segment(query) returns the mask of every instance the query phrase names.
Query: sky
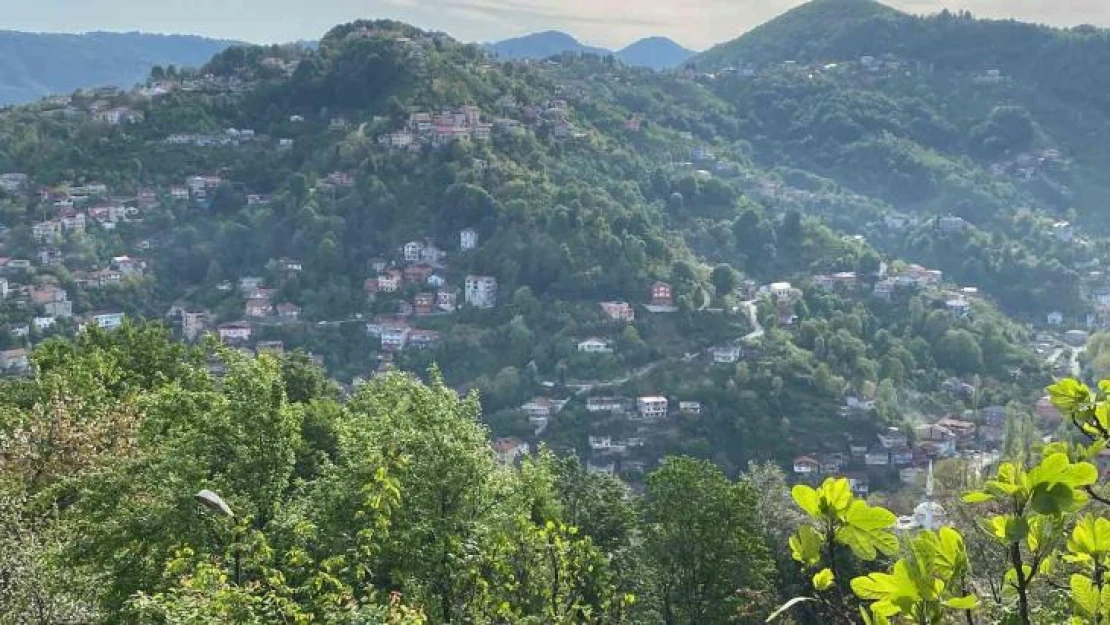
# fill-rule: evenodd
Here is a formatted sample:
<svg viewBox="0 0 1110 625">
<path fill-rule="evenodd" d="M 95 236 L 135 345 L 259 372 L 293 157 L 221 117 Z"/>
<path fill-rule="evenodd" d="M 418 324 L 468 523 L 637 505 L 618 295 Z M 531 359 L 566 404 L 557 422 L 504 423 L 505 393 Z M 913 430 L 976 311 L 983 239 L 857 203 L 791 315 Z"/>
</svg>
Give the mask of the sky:
<svg viewBox="0 0 1110 625">
<path fill-rule="evenodd" d="M 303 0 L 0 0 L 0 29 L 57 32 L 79 32 L 99 30 L 197 34 L 258 43 L 283 42 L 318 38 L 334 25 L 360 18 L 395 18 L 430 30 L 442 30 L 463 41 L 492 41 L 543 30 L 564 30 L 588 44 L 617 49 L 643 36 L 665 35 L 688 47 L 700 50 L 730 39 L 788 9 L 801 4 L 803 0 L 316 0 L 310 3 Z M 1063 26 L 1087 23 L 1110 27 L 1110 0 L 889 0 L 889 4 L 913 13 L 932 13 L 942 9 L 969 10 L 980 17 L 1008 17 Z"/>
</svg>

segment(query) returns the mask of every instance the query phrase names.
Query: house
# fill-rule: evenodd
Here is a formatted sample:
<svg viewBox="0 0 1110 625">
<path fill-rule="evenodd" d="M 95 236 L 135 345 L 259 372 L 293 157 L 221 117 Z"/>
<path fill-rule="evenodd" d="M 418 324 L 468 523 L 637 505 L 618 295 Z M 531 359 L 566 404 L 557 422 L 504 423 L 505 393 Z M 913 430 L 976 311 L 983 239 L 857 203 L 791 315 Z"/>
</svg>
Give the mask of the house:
<svg viewBox="0 0 1110 625">
<path fill-rule="evenodd" d="M 968 222 L 962 218 L 957 216 L 944 216 L 937 218 L 936 226 L 941 232 L 950 233 L 961 232 L 969 226 Z"/>
<path fill-rule="evenodd" d="M 416 241 L 412 241 L 405 244 L 402 249 L 403 257 L 405 261 L 414 263 L 421 261 L 421 253 L 424 247 L 422 243 Z"/>
<path fill-rule="evenodd" d="M 112 267 L 124 276 L 143 275 L 143 262 L 128 256 L 119 256 L 112 259 Z"/>
<path fill-rule="evenodd" d="M 170 189 L 170 193 L 171 199 L 176 200 L 188 200 L 190 196 L 190 192 L 187 187 L 179 186 L 172 186 Z"/>
<path fill-rule="evenodd" d="M 72 302 L 67 300 L 49 302 L 43 306 L 44 312 L 47 316 L 61 318 L 67 318 L 72 317 Z"/>
<path fill-rule="evenodd" d="M 267 354 L 278 356 L 284 355 L 284 342 L 277 340 L 273 341 L 260 341 L 255 346 L 255 351 L 258 355 Z"/>
<path fill-rule="evenodd" d="M 592 474 L 596 474 L 615 475 L 615 462 L 600 463 L 596 463 L 591 460 L 587 460 L 586 467 L 587 473 Z"/>
<path fill-rule="evenodd" d="M 433 244 L 429 243 L 422 248 L 420 252 L 420 260 L 425 263 L 438 264 L 448 255 L 445 251 L 441 250 Z"/>
<path fill-rule="evenodd" d="M 934 449 L 937 455 L 947 456 L 954 455 L 956 450 L 956 434 L 946 427 L 938 424 L 926 424 L 915 428 L 916 437 L 919 445 L 926 444 Z"/>
<path fill-rule="evenodd" d="M 960 318 L 966 316 L 971 313 L 971 306 L 969 301 L 961 297 L 950 299 L 946 302 L 946 309 Z"/>
<path fill-rule="evenodd" d="M 86 225 L 86 215 L 83 213 L 72 212 L 71 214 L 65 214 L 60 217 L 60 223 L 63 230 L 69 232 L 81 233 L 85 231 Z"/>
<path fill-rule="evenodd" d="M 420 293 L 414 296 L 413 303 L 413 309 L 416 315 L 428 315 L 435 311 L 436 307 L 436 293 Z"/>
<path fill-rule="evenodd" d="M 106 312 L 104 313 L 94 313 L 91 318 L 99 328 L 108 330 L 118 328 L 123 325 L 124 313 L 116 312 Z"/>
<path fill-rule="evenodd" d="M 39 306 L 44 306 L 51 303 L 66 301 L 68 300 L 68 296 L 65 290 L 57 286 L 50 284 L 32 287 L 29 292 L 29 296 L 32 303 Z"/>
<path fill-rule="evenodd" d="M 13 324 L 10 328 L 10 332 L 13 337 L 18 338 L 27 338 L 30 333 L 30 324 Z"/>
<path fill-rule="evenodd" d="M 588 445 L 591 451 L 615 451 L 617 452 L 624 451 L 624 446 L 618 441 L 615 442 L 611 436 L 606 436 L 588 435 Z"/>
<path fill-rule="evenodd" d="M 478 308 L 491 308 L 496 304 L 497 286 L 497 280 L 489 276 L 482 276 L 468 275 L 465 280 L 465 302 L 471 306 Z"/>
<path fill-rule="evenodd" d="M 421 284 L 426 283 L 428 279 L 436 270 L 429 265 L 421 263 L 405 267 L 403 271 L 403 278 L 406 283 L 417 284 Z"/>
<path fill-rule="evenodd" d="M 200 311 L 195 312 L 185 311 L 180 314 L 182 329 L 182 333 L 187 340 L 195 340 L 204 331 L 207 321 L 207 313 Z"/>
<path fill-rule="evenodd" d="M 438 331 L 418 329 L 414 329 L 409 332 L 408 344 L 417 349 L 425 349 L 433 347 L 440 341 L 440 334 Z"/>
<path fill-rule="evenodd" d="M 278 304 L 276 308 L 279 318 L 292 321 L 300 318 L 301 311 L 300 307 L 288 302 Z"/>
<path fill-rule="evenodd" d="M 1064 341 L 1071 345 L 1079 347 L 1084 345 L 1089 340 L 1089 335 L 1086 331 L 1078 330 L 1068 330 L 1064 336 Z"/>
<path fill-rule="evenodd" d="M 668 413 L 668 401 L 665 397 L 657 396 L 645 396 L 637 398 L 637 411 L 641 418 L 651 420 L 665 418 Z"/>
<path fill-rule="evenodd" d="M 567 402 L 566 400 L 555 400 L 544 397 L 537 397 L 522 405 L 520 409 L 525 414 L 530 417 L 549 417 L 560 412 Z"/>
<path fill-rule="evenodd" d="M 62 226 L 60 221 L 56 220 L 52 220 L 43 222 L 32 224 L 32 238 L 36 241 L 40 243 L 59 240 L 62 236 Z"/>
<path fill-rule="evenodd" d="M 529 444 L 516 438 L 500 438 L 493 442 L 494 455 L 499 462 L 506 465 L 511 465 L 518 459 L 529 454 L 530 450 Z"/>
<path fill-rule="evenodd" d="M 1060 221 L 1053 224 L 1052 229 L 1053 236 L 1060 242 L 1069 243 L 1073 241 L 1074 233 L 1072 226 L 1068 221 Z"/>
<path fill-rule="evenodd" d="M 244 309 L 245 315 L 249 317 L 269 317 L 272 313 L 272 306 L 268 298 L 251 298 L 246 301 Z"/>
<path fill-rule="evenodd" d="M 33 324 L 36 329 L 41 332 L 54 326 L 56 322 L 56 318 L 51 316 L 33 317 Z"/>
<path fill-rule="evenodd" d="M 460 249 L 463 251 L 467 251 L 475 249 L 478 245 L 479 237 L 477 231 L 471 228 L 466 228 L 460 232 Z"/>
<path fill-rule="evenodd" d="M 814 475 L 818 473 L 820 469 L 820 464 L 818 460 L 808 456 L 801 456 L 793 460 L 793 470 L 796 475 Z"/>
<path fill-rule="evenodd" d="M 617 321 L 630 322 L 634 321 L 635 315 L 633 307 L 626 302 L 616 301 L 602 302 L 600 305 L 605 314 L 611 319 Z"/>
<path fill-rule="evenodd" d="M 457 308 L 457 293 L 454 289 L 441 288 L 436 291 L 436 305 L 441 311 L 448 312 L 454 312 Z"/>
<path fill-rule="evenodd" d="M 591 413 L 604 413 L 619 414 L 625 412 L 627 406 L 627 402 L 624 398 L 616 397 L 591 397 L 587 399 L 586 406 L 587 411 Z"/>
<path fill-rule="evenodd" d="M 844 461 L 842 454 L 837 453 L 819 456 L 819 472 L 826 475 L 831 475 L 840 473 L 843 469 Z"/>
<path fill-rule="evenodd" d="M 714 363 L 721 364 L 725 364 L 736 363 L 740 358 L 742 354 L 742 350 L 740 346 L 736 345 L 725 345 L 711 348 L 710 354 Z"/>
<path fill-rule="evenodd" d="M 377 277 L 377 288 L 379 292 L 390 293 L 395 292 L 399 289 L 402 282 L 403 273 L 399 270 L 393 269 Z"/>
<path fill-rule="evenodd" d="M 411 329 L 406 325 L 383 326 L 380 331 L 381 347 L 383 351 L 398 351 L 403 350 L 407 343 Z"/>
<path fill-rule="evenodd" d="M 1048 325 L 1053 326 L 1059 326 L 1063 324 L 1064 318 L 1062 313 L 1058 311 L 1054 311 L 1047 314 L 1047 321 Z"/>
<path fill-rule="evenodd" d="M 790 282 L 777 282 L 769 285 L 768 291 L 775 300 L 780 301 L 789 300 L 792 296 L 793 288 Z"/>
<path fill-rule="evenodd" d="M 700 415 L 702 408 L 701 402 L 697 401 L 679 401 L 679 409 L 681 413 L 689 415 Z"/>
<path fill-rule="evenodd" d="M 225 343 L 234 344 L 246 343 L 250 340 L 252 333 L 252 327 L 249 323 L 243 322 L 234 322 L 220 325 L 218 328 L 218 333 L 221 341 Z"/>
<path fill-rule="evenodd" d="M 650 288 L 650 299 L 651 305 L 655 306 L 668 307 L 673 306 L 673 290 L 671 285 L 660 281 L 653 284 Z"/>
<path fill-rule="evenodd" d="M 907 443 L 907 438 L 905 433 L 894 427 L 889 427 L 886 431 L 879 433 L 878 438 L 880 445 L 887 450 L 891 449 L 905 447 Z"/>
<path fill-rule="evenodd" d="M 239 291 L 244 294 L 249 294 L 262 287 L 263 279 L 259 277 L 248 276 L 240 278 L 238 282 Z"/>
<path fill-rule="evenodd" d="M 906 446 L 902 446 L 890 449 L 890 458 L 891 464 L 898 466 L 906 466 L 912 464 L 914 460 L 913 450 Z"/>
<path fill-rule="evenodd" d="M 944 418 L 938 421 L 936 425 L 948 429 L 955 435 L 957 446 L 962 447 L 973 442 L 976 434 L 976 425 L 973 423 L 952 418 Z"/>
<path fill-rule="evenodd" d="M 12 349 L 10 350 L 0 351 L 0 368 L 7 370 L 25 370 L 29 368 L 29 361 L 26 349 Z"/>
<path fill-rule="evenodd" d="M 852 474 L 847 476 L 852 494 L 858 498 L 866 498 L 869 493 L 869 479 L 866 474 Z"/>
<path fill-rule="evenodd" d="M 5 278 L 0 278 L 0 298 L 6 298 L 10 292 L 9 281 Z"/>
<path fill-rule="evenodd" d="M 613 349 L 609 341 L 596 337 L 592 337 L 577 343 L 577 351 L 587 353 L 612 353 Z"/>
<path fill-rule="evenodd" d="M 431 276 L 430 274 L 424 282 L 429 286 L 437 289 L 446 285 L 446 279 L 439 275 L 433 273 Z"/>
<path fill-rule="evenodd" d="M 864 458 L 865 464 L 868 466 L 887 466 L 890 462 L 890 454 L 888 450 L 880 446 L 869 449 Z"/>
</svg>

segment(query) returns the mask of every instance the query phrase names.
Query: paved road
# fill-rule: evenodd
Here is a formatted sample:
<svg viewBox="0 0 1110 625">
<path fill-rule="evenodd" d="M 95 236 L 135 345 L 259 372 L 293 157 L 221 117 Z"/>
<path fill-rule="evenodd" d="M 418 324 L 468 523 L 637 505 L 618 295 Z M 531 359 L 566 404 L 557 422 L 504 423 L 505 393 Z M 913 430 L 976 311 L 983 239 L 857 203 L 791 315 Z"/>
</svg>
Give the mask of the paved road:
<svg viewBox="0 0 1110 625">
<path fill-rule="evenodd" d="M 744 336 L 742 340 L 755 339 L 761 338 L 764 334 L 764 329 L 760 323 L 757 312 L 757 308 L 754 300 L 748 300 L 740 303 L 747 309 L 748 316 L 753 328 L 752 332 Z"/>
</svg>

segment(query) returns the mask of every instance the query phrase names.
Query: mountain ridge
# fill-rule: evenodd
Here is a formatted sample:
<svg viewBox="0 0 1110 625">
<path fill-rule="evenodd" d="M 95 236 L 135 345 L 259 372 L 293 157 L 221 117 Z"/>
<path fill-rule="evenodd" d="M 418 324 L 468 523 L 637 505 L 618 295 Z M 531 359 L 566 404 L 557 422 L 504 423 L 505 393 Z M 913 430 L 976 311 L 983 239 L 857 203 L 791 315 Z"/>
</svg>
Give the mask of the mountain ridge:
<svg viewBox="0 0 1110 625">
<path fill-rule="evenodd" d="M 5 30 L 0 32 L 0 105 L 29 102 L 48 95 L 68 93 L 81 88 L 108 86 L 127 87 L 145 79 L 154 65 L 200 66 L 215 54 L 238 42 L 212 39 L 194 35 L 170 35 L 128 32 L 93 31 L 79 34 L 61 33 L 39 33 Z"/>
<path fill-rule="evenodd" d="M 600 56 L 613 56 L 629 65 L 661 70 L 679 66 L 696 53 L 666 37 L 660 36 L 651 36 L 640 39 L 618 50 L 614 50 L 583 44 L 570 34 L 555 30 L 548 30 L 490 43 L 482 44 L 485 49 L 506 60 L 528 59 L 533 60 L 540 60 L 563 53 L 593 54 Z"/>
</svg>

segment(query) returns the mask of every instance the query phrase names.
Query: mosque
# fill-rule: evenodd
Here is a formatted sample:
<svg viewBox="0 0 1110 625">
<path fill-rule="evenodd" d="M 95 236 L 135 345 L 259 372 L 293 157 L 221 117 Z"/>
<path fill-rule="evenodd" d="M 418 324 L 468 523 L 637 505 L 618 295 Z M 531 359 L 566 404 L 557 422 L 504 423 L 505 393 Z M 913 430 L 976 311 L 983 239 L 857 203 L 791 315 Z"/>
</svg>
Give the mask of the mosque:
<svg viewBox="0 0 1110 625">
<path fill-rule="evenodd" d="M 912 516 L 902 516 L 897 519 L 896 530 L 902 532 L 913 531 L 922 529 L 931 531 L 935 531 L 945 524 L 946 514 L 942 506 L 933 500 L 934 489 L 933 464 L 930 460 L 926 482 L 924 500 L 916 506 Z"/>
</svg>

